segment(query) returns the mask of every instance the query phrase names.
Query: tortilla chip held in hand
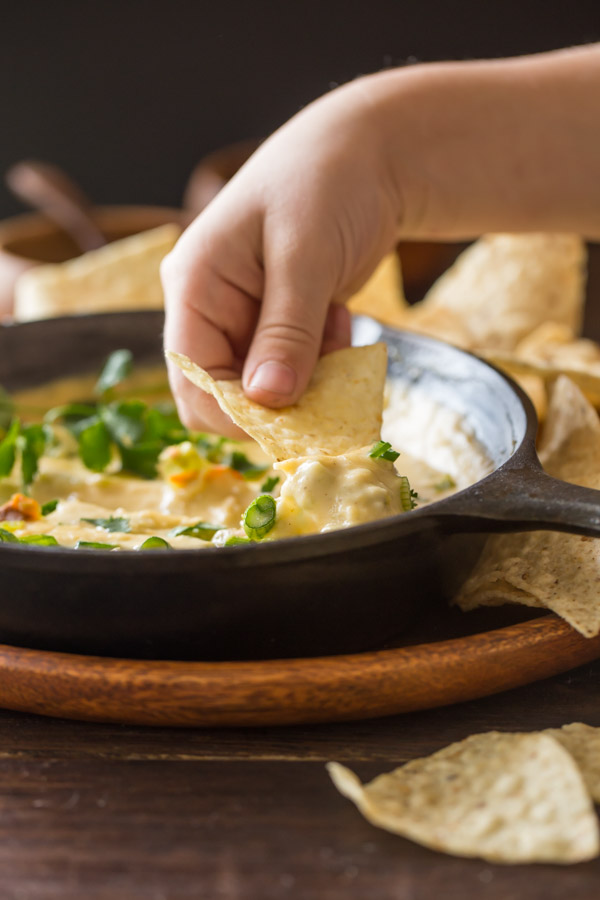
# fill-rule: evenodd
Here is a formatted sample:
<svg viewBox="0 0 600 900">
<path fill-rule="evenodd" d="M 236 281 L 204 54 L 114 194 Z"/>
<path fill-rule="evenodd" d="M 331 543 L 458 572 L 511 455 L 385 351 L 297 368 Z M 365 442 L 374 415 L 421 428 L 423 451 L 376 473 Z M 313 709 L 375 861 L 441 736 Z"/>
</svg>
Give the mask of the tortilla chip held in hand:
<svg viewBox="0 0 600 900">
<path fill-rule="evenodd" d="M 305 392 L 295 405 L 278 409 L 267 408 L 247 398 L 243 391 L 241 380 L 215 380 L 204 370 L 182 354 L 166 351 L 167 358 L 181 369 L 190 381 L 213 396 L 232 421 L 250 435 L 270 457 L 278 461 L 297 457 L 318 455 L 335 456 L 373 443 L 379 439 L 382 418 L 383 394 L 387 365 L 387 351 L 384 343 L 343 349 L 321 357 Z"/>
<path fill-rule="evenodd" d="M 476 567 L 454 601 L 463 609 L 514 603 L 553 610 L 584 636 L 594 638 L 600 631 L 600 539 L 547 531 L 491 536 Z M 600 420 L 596 412 L 576 386 L 566 376 L 560 376 L 554 386 L 540 448 L 540 457 L 546 471 L 552 476 L 583 486 L 600 489 Z"/>
</svg>

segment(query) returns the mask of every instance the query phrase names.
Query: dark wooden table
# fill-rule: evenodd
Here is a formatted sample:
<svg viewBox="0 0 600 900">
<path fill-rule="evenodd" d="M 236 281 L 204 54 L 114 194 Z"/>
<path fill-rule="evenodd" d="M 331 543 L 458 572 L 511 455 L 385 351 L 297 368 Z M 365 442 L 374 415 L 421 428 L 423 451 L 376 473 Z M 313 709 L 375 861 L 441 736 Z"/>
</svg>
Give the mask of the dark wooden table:
<svg viewBox="0 0 600 900">
<path fill-rule="evenodd" d="M 323 763 L 332 759 L 345 762 L 365 779 L 476 732 L 491 730 L 531 730 L 579 721 L 600 727 L 600 661 L 558 677 L 497 696 L 448 708 L 380 720 L 346 724 L 249 730 L 169 730 L 83 724 L 0 711 L 0 900 L 239 900 L 469 900 L 590 900 L 600 896 L 600 860 L 568 867 L 542 865 L 505 867 L 440 855 L 370 826 L 331 785 Z M 600 247 L 591 256 L 587 334 L 600 338 Z"/>
<path fill-rule="evenodd" d="M 296 900 L 461 900 L 517 900 L 600 897 L 600 860 L 568 867 L 543 865 L 506 867 L 441 855 L 370 826 L 333 788 L 323 764 L 330 759 L 344 761 L 365 779 L 475 732 L 493 729 L 530 730 L 579 720 L 600 727 L 600 661 L 545 682 L 459 706 L 377 721 L 320 726 L 253 730 L 190 731 L 82 724 L 6 712 L 0 714 L 0 899 L 5 900 L 105 900 L 175 900 L 200 897 L 209 900 L 267 900 L 285 898 Z"/>
</svg>

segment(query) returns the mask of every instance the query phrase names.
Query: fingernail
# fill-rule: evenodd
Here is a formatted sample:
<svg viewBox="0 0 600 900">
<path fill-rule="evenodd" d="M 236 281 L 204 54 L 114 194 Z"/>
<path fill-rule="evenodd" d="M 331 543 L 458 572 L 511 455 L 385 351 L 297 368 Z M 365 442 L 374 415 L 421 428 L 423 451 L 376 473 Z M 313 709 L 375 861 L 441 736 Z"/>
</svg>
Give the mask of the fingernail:
<svg viewBox="0 0 600 900">
<path fill-rule="evenodd" d="M 296 385 L 297 376 L 295 371 L 289 366 L 277 361 L 269 361 L 259 365 L 253 374 L 248 386 L 251 389 L 258 389 L 285 396 L 292 394 Z"/>
</svg>

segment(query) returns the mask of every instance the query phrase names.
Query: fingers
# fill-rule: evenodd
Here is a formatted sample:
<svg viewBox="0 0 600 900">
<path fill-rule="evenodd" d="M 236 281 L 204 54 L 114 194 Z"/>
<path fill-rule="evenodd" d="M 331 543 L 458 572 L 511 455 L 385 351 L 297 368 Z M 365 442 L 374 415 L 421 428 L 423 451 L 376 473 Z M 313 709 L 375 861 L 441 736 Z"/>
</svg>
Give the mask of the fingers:
<svg viewBox="0 0 600 900">
<path fill-rule="evenodd" d="M 185 354 L 219 379 L 239 378 L 248 346 L 258 318 L 258 303 L 235 283 L 225 280 L 218 271 L 218 256 L 212 242 L 206 242 L 202 221 L 198 220 L 164 261 L 161 272 L 165 294 L 166 313 L 164 339 L 164 348 Z M 237 438 L 245 436 L 220 409 L 215 400 L 190 382 L 177 367 L 168 362 L 169 378 L 181 420 L 189 429 L 215 432 Z"/>
<path fill-rule="evenodd" d="M 297 401 L 306 388 L 323 344 L 326 320 L 328 324 L 327 344 L 332 347 L 345 345 L 348 340 L 348 325 L 343 313 L 333 312 L 328 320 L 327 313 L 335 282 L 335 275 L 321 249 L 301 234 L 294 239 L 283 241 L 281 233 L 272 245 L 265 236 L 265 290 L 255 333 L 244 365 L 243 382 L 245 393 L 252 399 L 266 406 L 277 407 L 289 405 Z"/>
<path fill-rule="evenodd" d="M 321 355 L 345 348 L 350 346 L 352 337 L 351 316 L 347 308 L 341 304 L 337 303 L 332 303 L 328 309 L 325 324 L 321 349 Z"/>
</svg>

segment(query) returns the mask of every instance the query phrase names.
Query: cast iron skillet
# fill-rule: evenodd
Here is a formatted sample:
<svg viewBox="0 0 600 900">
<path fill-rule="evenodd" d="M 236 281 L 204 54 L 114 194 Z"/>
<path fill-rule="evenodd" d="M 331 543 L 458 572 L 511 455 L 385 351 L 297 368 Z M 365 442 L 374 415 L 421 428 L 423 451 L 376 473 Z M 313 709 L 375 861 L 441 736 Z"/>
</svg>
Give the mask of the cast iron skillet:
<svg viewBox="0 0 600 900">
<path fill-rule="evenodd" d="M 600 492 L 559 482 L 543 473 L 533 447 L 537 420 L 528 398 L 507 378 L 477 358 L 425 337 L 387 331 L 366 319 L 371 339 L 386 339 L 390 348 L 390 376 L 406 378 L 463 415 L 495 465 L 491 475 L 453 496 L 407 514 L 342 531 L 246 547 L 192 551 L 104 552 L 0 545 L 0 642 L 32 647 L 112 655 L 161 658 L 238 659 L 332 654 L 377 647 L 404 628 L 416 613 L 435 615 L 435 604 L 446 601 L 472 569 L 488 532 L 550 529 L 600 537 Z M 0 327 L 0 383 L 10 390 L 40 384 L 60 376 L 97 370 L 109 351 L 129 346 L 138 361 L 148 363 L 161 359 L 162 313 L 142 312 L 64 318 Z"/>
</svg>

